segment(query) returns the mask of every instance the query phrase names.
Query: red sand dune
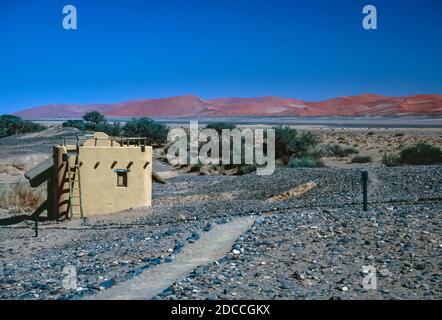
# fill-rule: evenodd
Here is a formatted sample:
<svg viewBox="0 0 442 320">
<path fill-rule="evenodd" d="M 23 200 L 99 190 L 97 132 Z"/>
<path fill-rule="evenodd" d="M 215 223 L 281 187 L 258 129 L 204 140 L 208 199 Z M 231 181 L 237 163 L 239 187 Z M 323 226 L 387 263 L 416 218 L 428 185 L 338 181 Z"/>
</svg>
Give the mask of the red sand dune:
<svg viewBox="0 0 442 320">
<path fill-rule="evenodd" d="M 383 116 L 406 115 L 442 115 L 442 95 L 420 95 L 405 97 L 393 97 L 371 94 L 365 94 L 356 96 L 340 97 L 318 102 L 308 102 L 290 98 L 283 98 L 270 96 L 253 98 L 223 98 L 207 100 L 192 95 L 157 99 L 134 100 L 113 104 L 97 104 L 85 105 L 59 104 L 47 105 L 24 110 L 14 114 L 27 119 L 68 118 L 79 118 L 86 112 L 96 110 L 110 117 L 139 117 L 143 116 L 168 118 L 185 117 L 218 117 L 241 116 L 332 116 L 336 115 L 347 116 Z"/>
</svg>

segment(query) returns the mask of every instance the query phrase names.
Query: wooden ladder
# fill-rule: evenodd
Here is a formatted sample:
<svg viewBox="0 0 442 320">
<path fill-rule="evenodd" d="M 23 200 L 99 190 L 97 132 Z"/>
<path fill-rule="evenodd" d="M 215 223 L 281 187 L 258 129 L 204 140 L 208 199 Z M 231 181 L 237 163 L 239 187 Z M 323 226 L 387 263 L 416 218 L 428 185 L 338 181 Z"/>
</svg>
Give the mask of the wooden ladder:
<svg viewBox="0 0 442 320">
<path fill-rule="evenodd" d="M 69 220 L 75 215 L 79 214 L 82 219 L 84 217 L 83 210 L 82 197 L 81 182 L 80 165 L 78 157 L 78 153 L 74 156 L 67 157 L 67 169 L 69 189 Z M 75 157 L 74 161 L 74 165 L 72 167 L 70 159 Z M 79 211 L 74 211 L 74 207 L 79 209 Z"/>
</svg>

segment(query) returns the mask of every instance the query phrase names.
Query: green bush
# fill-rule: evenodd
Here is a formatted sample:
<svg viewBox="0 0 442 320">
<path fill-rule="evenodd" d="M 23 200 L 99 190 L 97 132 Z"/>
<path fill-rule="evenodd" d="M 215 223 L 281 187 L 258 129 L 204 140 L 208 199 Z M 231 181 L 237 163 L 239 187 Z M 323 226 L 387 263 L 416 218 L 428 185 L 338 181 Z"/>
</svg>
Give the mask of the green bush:
<svg viewBox="0 0 442 320">
<path fill-rule="evenodd" d="M 425 165 L 438 164 L 442 163 L 442 152 L 440 148 L 424 143 L 419 143 L 403 149 L 399 154 L 385 154 L 382 160 L 382 163 L 387 166 L 412 165 Z"/>
<path fill-rule="evenodd" d="M 62 123 L 62 127 L 69 127 L 76 128 L 80 130 L 84 130 L 85 129 L 85 125 L 84 121 L 80 120 L 68 120 Z"/>
<path fill-rule="evenodd" d="M 257 167 L 256 165 L 252 164 L 243 164 L 245 165 L 240 165 L 238 166 L 238 170 L 236 174 L 239 175 L 243 175 L 256 171 Z"/>
<path fill-rule="evenodd" d="M 324 154 L 325 156 L 344 157 L 348 156 L 352 154 L 356 154 L 360 151 L 351 147 L 342 147 L 341 145 L 337 144 L 332 144 L 324 148 Z"/>
<path fill-rule="evenodd" d="M 316 145 L 320 143 L 320 139 L 319 136 L 311 132 L 307 132 L 300 134 L 296 131 L 298 130 L 288 127 L 276 127 L 275 130 L 275 153 L 277 158 L 282 160 L 285 165 L 289 164 L 289 160 L 293 157 L 299 159 L 303 157 L 309 156 L 313 159 L 312 151 Z"/>
<path fill-rule="evenodd" d="M 72 127 L 77 128 L 82 131 L 98 131 L 103 132 L 111 136 L 136 137 L 141 137 L 146 138 L 148 144 L 160 144 L 166 142 L 167 138 L 168 130 L 167 126 L 160 124 L 149 118 L 134 119 L 128 122 L 123 127 L 118 123 L 108 123 L 104 116 L 98 112 L 94 111 L 86 113 L 83 117 L 84 121 L 80 120 L 69 120 L 63 123 L 63 127 Z"/>
<path fill-rule="evenodd" d="M 305 168 L 318 167 L 322 167 L 323 165 L 323 163 L 318 159 L 313 158 L 306 156 L 305 157 L 297 158 L 291 158 L 289 162 L 289 166 L 295 168 L 299 168 L 303 167 Z"/>
<path fill-rule="evenodd" d="M 8 136 L 21 134 L 42 131 L 47 127 L 30 121 L 26 121 L 17 116 L 11 115 L 0 115 L 0 138 Z"/>
<path fill-rule="evenodd" d="M 428 165 L 433 164 L 442 163 L 442 151 L 437 147 L 424 143 L 419 143 L 402 150 L 399 155 L 401 164 L 418 165 Z"/>
<path fill-rule="evenodd" d="M 120 124 L 118 123 L 111 123 L 113 124 L 106 123 L 102 123 L 97 125 L 96 125 L 93 130 L 103 132 L 109 135 L 110 136 L 121 136 L 122 128 Z"/>
<path fill-rule="evenodd" d="M 158 123 L 152 119 L 145 117 L 138 119 L 134 119 L 128 122 L 123 126 L 122 131 L 124 136 L 143 137 L 147 139 L 148 144 L 161 144 L 166 142 L 169 129 L 166 125 Z"/>
<path fill-rule="evenodd" d="M 122 128 L 120 124 L 118 123 L 112 123 L 112 124 L 105 122 L 103 122 L 96 124 L 92 122 L 85 122 L 81 120 L 68 120 L 61 125 L 64 127 L 71 127 L 79 129 L 81 131 L 96 131 L 103 132 L 109 135 L 110 136 L 120 136 Z"/>
<path fill-rule="evenodd" d="M 356 156 L 351 159 L 351 163 L 368 163 L 372 162 L 372 158 L 369 156 Z"/>
</svg>

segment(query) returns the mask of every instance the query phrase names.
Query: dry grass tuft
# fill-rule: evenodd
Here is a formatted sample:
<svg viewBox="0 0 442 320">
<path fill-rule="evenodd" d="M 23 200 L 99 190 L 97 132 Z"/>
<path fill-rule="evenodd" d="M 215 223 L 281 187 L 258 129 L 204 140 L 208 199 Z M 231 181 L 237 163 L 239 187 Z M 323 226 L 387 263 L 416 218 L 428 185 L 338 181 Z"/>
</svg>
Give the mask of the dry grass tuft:
<svg viewBox="0 0 442 320">
<path fill-rule="evenodd" d="M 9 188 L 4 191 L 0 194 L 0 208 L 7 209 L 13 209 L 18 208 L 24 211 L 33 211 L 39 207 L 45 200 L 46 196 L 43 188 L 33 189 L 29 186 L 22 184 L 14 184 Z"/>
<path fill-rule="evenodd" d="M 26 169 L 27 165 L 24 163 L 11 163 L 7 164 L 0 164 L 0 173 L 4 173 L 9 174 L 14 173 L 18 170 L 19 171 L 23 171 Z"/>
</svg>

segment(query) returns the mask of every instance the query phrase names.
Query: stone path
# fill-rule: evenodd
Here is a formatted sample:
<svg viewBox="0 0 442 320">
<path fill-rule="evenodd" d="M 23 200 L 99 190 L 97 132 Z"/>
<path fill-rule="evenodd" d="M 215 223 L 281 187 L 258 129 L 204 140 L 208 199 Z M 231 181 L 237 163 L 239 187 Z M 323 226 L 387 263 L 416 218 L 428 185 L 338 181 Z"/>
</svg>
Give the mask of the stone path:
<svg viewBox="0 0 442 320">
<path fill-rule="evenodd" d="M 365 168 L 365 169 L 368 173 L 368 195 L 369 199 L 368 201 L 374 200 L 379 193 L 379 191 L 383 188 L 383 184 L 381 180 L 378 177 L 377 173 L 369 167 Z"/>
<path fill-rule="evenodd" d="M 87 298 L 95 300 L 131 300 L 150 299 L 160 293 L 171 285 L 176 281 L 184 278 L 197 267 L 221 258 L 225 256 L 230 250 L 236 239 L 252 225 L 254 219 L 249 217 L 234 220 L 229 223 L 220 225 L 215 225 L 210 232 L 201 234 L 201 238 L 193 244 L 186 245 L 181 252 L 172 263 L 164 263 L 145 271 L 138 276 L 128 281 L 117 285 Z"/>
</svg>

